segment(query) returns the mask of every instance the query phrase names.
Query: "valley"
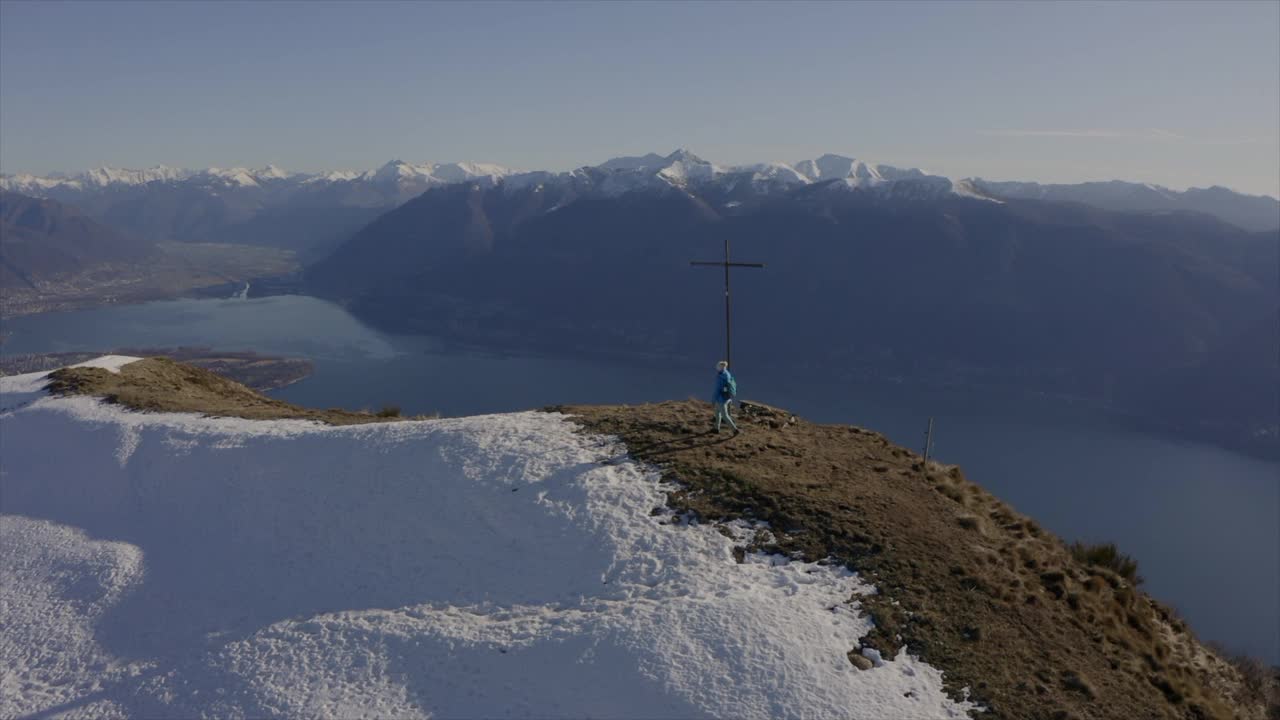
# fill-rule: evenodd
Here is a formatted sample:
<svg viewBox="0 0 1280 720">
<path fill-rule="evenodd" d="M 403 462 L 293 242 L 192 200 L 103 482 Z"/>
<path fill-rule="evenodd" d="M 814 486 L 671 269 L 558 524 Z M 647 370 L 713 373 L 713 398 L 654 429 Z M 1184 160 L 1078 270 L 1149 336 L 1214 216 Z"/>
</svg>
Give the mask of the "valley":
<svg viewBox="0 0 1280 720">
<path fill-rule="evenodd" d="M 297 271 L 299 266 L 292 252 L 272 248 L 241 245 L 194 243 L 165 243 L 157 246 L 158 252 L 144 261 L 123 263 L 113 262 L 97 264 L 90 269 L 32 281 L 24 286 L 6 287 L 0 302 L 0 314 L 7 317 L 81 309 L 113 304 L 126 304 L 181 297 L 213 294 L 229 296 L 259 277 L 286 275 Z"/>
</svg>

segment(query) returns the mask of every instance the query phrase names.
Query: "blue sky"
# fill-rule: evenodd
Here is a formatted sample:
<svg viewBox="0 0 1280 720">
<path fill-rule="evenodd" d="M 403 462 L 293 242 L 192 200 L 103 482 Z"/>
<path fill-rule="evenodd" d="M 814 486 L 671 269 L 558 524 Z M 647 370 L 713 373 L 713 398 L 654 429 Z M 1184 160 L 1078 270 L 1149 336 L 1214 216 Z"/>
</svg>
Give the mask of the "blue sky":
<svg viewBox="0 0 1280 720">
<path fill-rule="evenodd" d="M 686 147 L 715 162 L 792 161 L 831 152 L 959 176 L 1068 182 L 1120 178 L 1182 187 L 1220 184 L 1247 192 L 1280 195 L 1280 2 L 938 3 L 463 3 L 145 2 L 36 3 L 0 0 L 0 171 L 17 172 L 77 171 L 97 165 L 189 167 L 278 164 L 291 169 L 369 168 L 394 158 L 415 161 L 481 160 L 530 169 L 565 169 L 621 155 Z"/>
</svg>

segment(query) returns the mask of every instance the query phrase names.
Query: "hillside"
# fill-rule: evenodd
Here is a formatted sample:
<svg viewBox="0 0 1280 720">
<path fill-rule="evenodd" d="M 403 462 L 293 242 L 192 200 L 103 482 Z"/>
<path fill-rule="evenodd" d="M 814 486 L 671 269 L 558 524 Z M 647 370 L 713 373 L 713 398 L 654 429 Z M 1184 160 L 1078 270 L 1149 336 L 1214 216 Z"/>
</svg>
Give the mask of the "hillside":
<svg viewBox="0 0 1280 720">
<path fill-rule="evenodd" d="M 36 288 L 48 282 L 103 267 L 140 262 L 159 254 L 153 243 L 119 232 L 88 217 L 74 208 L 55 201 L 39 199 L 0 190 L 0 287 L 7 289 L 21 289 Z"/>
<path fill-rule="evenodd" d="M 878 594 L 860 600 L 876 627 L 860 644 L 892 658 L 900 647 L 944 670 L 948 690 L 957 696 L 963 691 L 996 718 L 1240 718 L 1266 715 L 1229 665 L 1203 647 L 1175 612 L 1144 594 L 1135 582 L 1112 567 L 1083 563 L 1058 539 L 968 479 L 957 466 L 923 465 L 921 456 L 859 427 L 812 424 L 779 409 L 747 404 L 741 436 L 707 433 L 708 406 L 694 401 L 632 407 L 559 407 L 590 431 L 620 438 L 628 449 L 627 458 L 656 465 L 682 488 L 669 498 L 669 506 L 707 521 L 765 521 L 773 530 L 747 547 L 803 559 L 834 558 L 877 586 Z M 1280 695 L 1273 695 L 1272 713 L 1280 713 Z"/>
<path fill-rule="evenodd" d="M 0 628 L 0 659 L 8 666 L 0 715 L 121 713 L 133 716 L 439 716 L 812 717 L 871 718 L 960 717 L 980 704 L 994 717 L 1264 717 L 1235 670 L 1201 646 L 1179 620 L 1113 571 L 1076 562 L 1061 543 L 948 467 L 920 468 L 918 457 L 865 429 L 811 424 L 779 410 L 752 405 L 741 437 L 705 435 L 706 405 L 691 402 L 631 407 L 577 407 L 482 417 L 337 426 L 291 419 L 241 419 L 272 402 L 204 371 L 167 362 L 119 357 L 56 373 L 0 378 L 0 448 L 5 457 L 0 588 L 10 621 Z"/>
</svg>

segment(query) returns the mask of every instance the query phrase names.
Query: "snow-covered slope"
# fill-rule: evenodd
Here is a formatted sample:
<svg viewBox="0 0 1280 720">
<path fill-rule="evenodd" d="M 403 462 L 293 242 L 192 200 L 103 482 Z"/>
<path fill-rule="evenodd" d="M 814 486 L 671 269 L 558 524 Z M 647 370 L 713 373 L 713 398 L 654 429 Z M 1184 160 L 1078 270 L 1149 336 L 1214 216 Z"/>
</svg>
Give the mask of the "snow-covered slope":
<svg viewBox="0 0 1280 720">
<path fill-rule="evenodd" d="M 869 628 L 855 600 L 870 588 L 844 569 L 757 555 L 736 563 L 731 549 L 742 541 L 661 512 L 668 487 L 607 439 L 578 433 L 570 417 L 531 413 L 333 428 L 299 421 L 253 421 L 128 412 L 87 397 L 50 398 L 42 392 L 44 374 L 0 378 L 4 494 L 0 508 L 0 666 L 0 716 L 33 715 L 421 717 L 509 716 L 955 718 L 967 709 L 943 697 L 939 671 L 907 656 L 860 672 L 845 657 Z M 96 364 L 117 369 L 129 358 L 107 358 Z M 738 525 L 727 531 L 739 538 L 756 529 Z"/>
</svg>

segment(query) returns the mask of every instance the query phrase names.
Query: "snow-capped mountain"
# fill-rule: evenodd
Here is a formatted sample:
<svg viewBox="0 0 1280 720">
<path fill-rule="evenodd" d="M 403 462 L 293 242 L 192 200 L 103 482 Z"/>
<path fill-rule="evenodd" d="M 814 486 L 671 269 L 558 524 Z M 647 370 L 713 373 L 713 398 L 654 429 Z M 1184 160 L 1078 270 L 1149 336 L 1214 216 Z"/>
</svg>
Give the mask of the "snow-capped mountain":
<svg viewBox="0 0 1280 720">
<path fill-rule="evenodd" d="M 160 166 L 140 170 L 102 167 L 72 176 L 0 175 L 0 189 L 52 199 L 82 208 L 90 216 L 152 240 L 257 242 L 268 235 L 284 247 L 302 247 L 319 242 L 319 236 L 348 235 L 381 212 L 395 208 L 431 189 L 465 183 L 517 193 L 526 191 L 559 193 L 558 208 L 589 196 L 617 197 L 633 193 L 679 193 L 697 197 L 716 211 L 744 211 L 753 204 L 813 192 L 844 192 L 872 202 L 927 202 L 952 198 L 979 201 L 1034 200 L 1087 203 L 1108 209 L 1139 212 L 1182 210 L 1206 212 L 1244 228 L 1256 230 L 1280 227 L 1280 203 L 1273 198 L 1244 196 L 1222 188 L 1178 192 L 1156 186 L 1122 182 L 1046 185 L 1034 183 L 998 183 L 977 179 L 953 179 L 926 171 L 833 154 L 799 161 L 728 165 L 712 163 L 683 148 L 670 153 L 624 156 L 567 171 L 519 172 L 501 165 L 480 162 L 418 163 L 395 159 L 375 169 L 298 173 L 272 165 L 257 169 L 239 167 L 192 170 Z"/>
<path fill-rule="evenodd" d="M 464 162 L 456 163 L 434 163 L 414 164 L 399 160 L 393 160 L 374 170 L 368 171 L 346 181 L 360 181 L 384 185 L 407 186 L 419 186 L 423 189 L 434 186 L 465 182 L 479 182 L 487 186 L 493 185 L 503 178 L 513 174 L 513 170 L 496 164 Z"/>
<path fill-rule="evenodd" d="M 106 187 L 113 185 L 138 185 L 156 181 L 165 182 L 181 181 L 190 177 L 195 173 L 189 170 L 168 167 L 161 165 L 151 168 L 139 170 L 102 167 L 88 171 L 72 180 L 82 182 L 89 186 Z"/>
<path fill-rule="evenodd" d="M 192 181 L 198 184 L 212 183 L 240 187 L 256 187 L 267 182 L 290 179 L 301 176 L 272 165 L 256 170 L 241 167 L 225 168 L 212 167 L 202 170 L 181 169 L 161 165 L 150 168 L 138 169 L 100 167 L 72 176 L 55 176 L 39 177 L 27 174 L 0 175 L 0 189 L 30 194 L 57 189 L 88 192 L 105 189 L 116 189 L 147 185 L 152 183 L 175 184 Z"/>
<path fill-rule="evenodd" d="M 310 184 L 340 182 L 351 181 L 361 177 L 364 173 L 360 171 L 348 170 L 336 170 L 332 171 L 325 171 L 308 176 L 302 182 L 305 184 Z"/>
<path fill-rule="evenodd" d="M 745 180 L 761 193 L 797 186 L 838 180 L 851 189 L 879 186 L 886 183 L 935 177 L 916 169 L 902 169 L 830 154 L 793 164 L 775 162 L 726 167 L 708 161 L 683 148 L 665 156 L 652 153 L 643 156 L 621 157 L 566 172 L 518 172 L 498 164 L 471 162 L 439 163 L 412 163 L 397 159 L 367 171 L 340 170 L 311 173 L 292 173 L 273 165 L 255 170 L 241 167 L 188 170 L 161 166 L 140 170 L 102 167 L 76 175 L 39 177 L 27 174 L 0 176 L 0 189 L 41 196 L 58 191 L 65 193 L 91 193 L 96 190 L 142 186 L 154 183 L 195 185 L 239 189 L 254 188 L 269 184 L 290 184 L 302 192 L 335 185 L 381 188 L 380 198 L 395 205 L 431 187 L 472 181 L 486 187 L 506 182 L 514 189 L 549 183 L 573 184 L 578 191 L 594 191 L 613 196 L 634 191 L 671 189 L 698 190 L 712 185 L 731 190 Z"/>
<path fill-rule="evenodd" d="M 744 200 L 739 195 L 756 196 L 789 191 L 801 186 L 827 184 L 833 190 L 874 191 L 880 197 L 925 198 L 951 194 L 978 199 L 993 200 L 975 187 L 914 168 L 906 169 L 881 164 L 875 165 L 851 158 L 831 154 L 793 164 L 774 162 L 722 167 L 683 149 L 664 156 L 655 153 L 614 158 L 601 164 L 560 173 L 541 172 L 516 174 L 504 178 L 504 186 L 514 191 L 531 186 L 571 186 L 579 194 L 599 193 L 610 197 L 640 191 L 678 191 L 715 197 L 734 208 Z"/>
</svg>

